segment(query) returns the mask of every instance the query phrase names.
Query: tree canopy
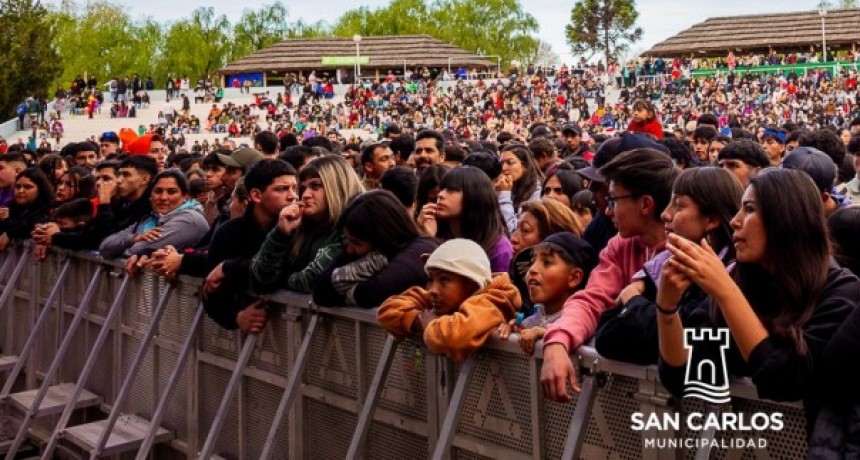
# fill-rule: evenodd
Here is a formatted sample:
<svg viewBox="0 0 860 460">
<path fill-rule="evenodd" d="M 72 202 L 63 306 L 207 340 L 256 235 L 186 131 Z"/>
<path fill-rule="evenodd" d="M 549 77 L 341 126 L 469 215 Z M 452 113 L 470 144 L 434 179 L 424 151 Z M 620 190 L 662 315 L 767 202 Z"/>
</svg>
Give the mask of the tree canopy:
<svg viewBox="0 0 860 460">
<path fill-rule="evenodd" d="M 0 4 L 0 69 L 3 69 L 3 83 L 0 87 L 0 112 L 6 117 L 14 116 L 15 106 L 28 95 L 35 93 L 42 93 L 59 74 L 61 67 L 56 49 L 52 46 L 55 42 L 55 33 L 47 19 L 47 10 L 36 0 L 3 0 Z"/>
<path fill-rule="evenodd" d="M 7 115 L 12 114 L 19 99 L 30 93 L 49 96 L 57 86 L 67 87 L 76 76 L 93 76 L 101 83 L 115 77 L 152 77 L 160 87 L 169 75 L 195 78 L 210 74 L 227 63 L 288 38 L 328 36 L 425 34 L 459 46 L 471 52 L 508 63 L 513 60 L 529 63 L 546 54 L 546 49 L 541 50 L 537 39 L 538 25 L 534 17 L 524 10 L 519 0 L 393 0 L 386 6 L 373 9 L 361 7 L 347 11 L 331 24 L 320 22 L 290 21 L 288 8 L 280 0 L 246 9 L 235 24 L 211 7 L 198 7 L 187 16 L 163 23 L 148 18 L 132 18 L 126 8 L 113 0 L 92 0 L 85 3 L 74 0 L 62 0 L 59 6 L 45 7 L 37 0 L 1 0 L 0 5 L 0 65 L 4 70 L 5 85 L 0 85 L 0 111 Z"/>
<path fill-rule="evenodd" d="M 633 43 L 639 40 L 642 35 L 642 29 L 635 26 L 638 15 L 635 6 L 635 0 L 578 0 L 571 12 L 571 20 L 565 29 L 566 38 L 573 54 L 604 54 L 607 63 L 625 51 Z"/>
</svg>

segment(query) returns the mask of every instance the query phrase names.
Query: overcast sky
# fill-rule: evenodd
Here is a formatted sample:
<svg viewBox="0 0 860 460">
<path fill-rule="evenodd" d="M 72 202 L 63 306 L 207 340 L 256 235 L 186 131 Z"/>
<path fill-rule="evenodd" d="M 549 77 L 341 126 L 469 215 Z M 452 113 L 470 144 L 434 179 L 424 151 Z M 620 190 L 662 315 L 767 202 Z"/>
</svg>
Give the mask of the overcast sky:
<svg viewBox="0 0 860 460">
<path fill-rule="evenodd" d="M 705 2 L 677 0 L 638 0 L 637 5 L 640 14 L 638 23 L 644 30 L 643 38 L 632 50 L 643 50 L 689 27 L 710 17 L 746 14 L 767 13 L 814 10 L 818 2 L 813 0 L 786 0 L 776 1 L 724 0 Z M 111 2 L 126 5 L 134 19 L 149 16 L 160 22 L 178 19 L 199 6 L 214 6 L 217 14 L 224 14 L 234 23 L 241 15 L 243 9 L 248 8 L 248 3 L 229 0 L 147 0 L 143 1 L 111 0 Z M 540 26 L 539 37 L 550 43 L 555 51 L 566 61 L 571 59 L 564 38 L 564 28 L 570 17 L 570 10 L 575 2 L 558 0 L 520 0 L 525 10 L 534 15 Z M 332 22 L 341 14 L 349 9 L 364 5 L 374 8 L 389 4 L 387 0 L 329 0 L 322 2 L 300 0 L 283 2 L 288 6 L 291 22 L 300 18 L 311 23 L 320 20 Z M 273 0 L 253 2 L 253 6 L 274 2 Z M 47 0 L 46 3 L 58 4 L 61 0 Z"/>
</svg>

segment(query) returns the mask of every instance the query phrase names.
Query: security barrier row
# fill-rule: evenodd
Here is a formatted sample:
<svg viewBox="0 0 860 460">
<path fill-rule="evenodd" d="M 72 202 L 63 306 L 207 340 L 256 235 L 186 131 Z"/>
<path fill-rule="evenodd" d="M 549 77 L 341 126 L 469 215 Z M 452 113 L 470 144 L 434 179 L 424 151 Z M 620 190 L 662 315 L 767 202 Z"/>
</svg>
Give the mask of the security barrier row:
<svg viewBox="0 0 860 460">
<path fill-rule="evenodd" d="M 539 382 L 541 355 L 526 357 L 515 341 L 493 340 L 459 366 L 429 353 L 420 341 L 396 342 L 376 324 L 374 311 L 346 308 L 318 308 L 305 295 L 282 291 L 267 298 L 271 321 L 262 334 L 247 336 L 220 328 L 202 314 L 198 279 L 180 278 L 174 285 L 147 273 L 128 279 L 119 263 L 85 253 L 59 253 L 36 263 L 24 247 L 15 247 L 0 257 L 0 416 L 12 422 L 9 439 L 0 438 L 0 454 L 29 451 L 44 458 L 95 458 L 113 455 L 132 458 L 327 459 L 357 458 L 510 459 L 543 458 L 802 458 L 805 452 L 805 423 L 801 407 L 759 400 L 749 382 L 733 382 L 731 404 L 707 407 L 698 400 L 671 398 L 659 383 L 655 369 L 605 360 L 586 346 L 576 352 L 583 388 L 572 404 L 555 403 L 542 398 Z M 667 428 L 655 422 L 636 427 L 633 420 L 703 419 L 728 413 L 751 416 L 760 413 L 783 413 L 782 429 L 721 431 L 713 426 Z"/>
</svg>

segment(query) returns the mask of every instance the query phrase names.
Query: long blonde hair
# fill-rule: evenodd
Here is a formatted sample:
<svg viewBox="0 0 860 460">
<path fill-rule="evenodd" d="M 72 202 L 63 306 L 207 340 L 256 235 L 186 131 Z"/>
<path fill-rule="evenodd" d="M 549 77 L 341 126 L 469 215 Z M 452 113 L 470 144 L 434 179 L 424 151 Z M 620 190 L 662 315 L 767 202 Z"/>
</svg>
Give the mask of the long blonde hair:
<svg viewBox="0 0 860 460">
<path fill-rule="evenodd" d="M 293 243 L 291 254 L 295 257 L 304 245 L 316 237 L 327 234 L 329 230 L 333 230 L 338 219 L 350 200 L 365 191 L 364 187 L 360 179 L 344 158 L 339 155 L 328 155 L 316 158 L 306 165 L 299 173 L 299 181 L 303 182 L 308 179 L 317 178 L 321 180 L 326 198 L 327 216 L 326 220 L 319 225 L 310 225 L 304 220 Z"/>
</svg>

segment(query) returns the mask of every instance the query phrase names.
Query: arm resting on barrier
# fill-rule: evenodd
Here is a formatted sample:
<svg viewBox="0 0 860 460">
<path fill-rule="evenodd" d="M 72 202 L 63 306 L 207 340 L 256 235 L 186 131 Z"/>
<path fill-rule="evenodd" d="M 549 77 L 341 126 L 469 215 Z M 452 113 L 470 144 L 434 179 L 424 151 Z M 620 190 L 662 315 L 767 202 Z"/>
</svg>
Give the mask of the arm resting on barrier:
<svg viewBox="0 0 860 460">
<path fill-rule="evenodd" d="M 391 296 L 381 305 L 377 312 L 377 319 L 380 325 L 399 340 L 406 338 L 412 331 L 413 325 L 422 311 L 431 310 L 428 291 L 420 287 L 413 287 L 399 295 Z"/>
<path fill-rule="evenodd" d="M 592 272 L 587 286 L 570 297 L 565 303 L 561 317 L 548 328 L 544 340 L 544 346 L 552 344 L 562 344 L 569 353 L 586 342 L 595 332 L 600 314 L 615 303 L 616 298 L 624 286 L 628 283 L 633 273 L 625 273 L 625 266 L 622 251 L 631 241 L 614 236 L 606 248 L 600 252 L 598 265 Z"/>
<path fill-rule="evenodd" d="M 455 362 L 462 362 L 469 353 L 482 346 L 503 322 L 512 319 L 521 305 L 521 298 L 519 292 L 511 282 L 507 274 L 495 276 L 488 286 L 463 302 L 457 312 L 442 316 L 430 322 L 424 332 L 424 340 L 429 350 L 435 353 L 444 354 Z"/>
</svg>

